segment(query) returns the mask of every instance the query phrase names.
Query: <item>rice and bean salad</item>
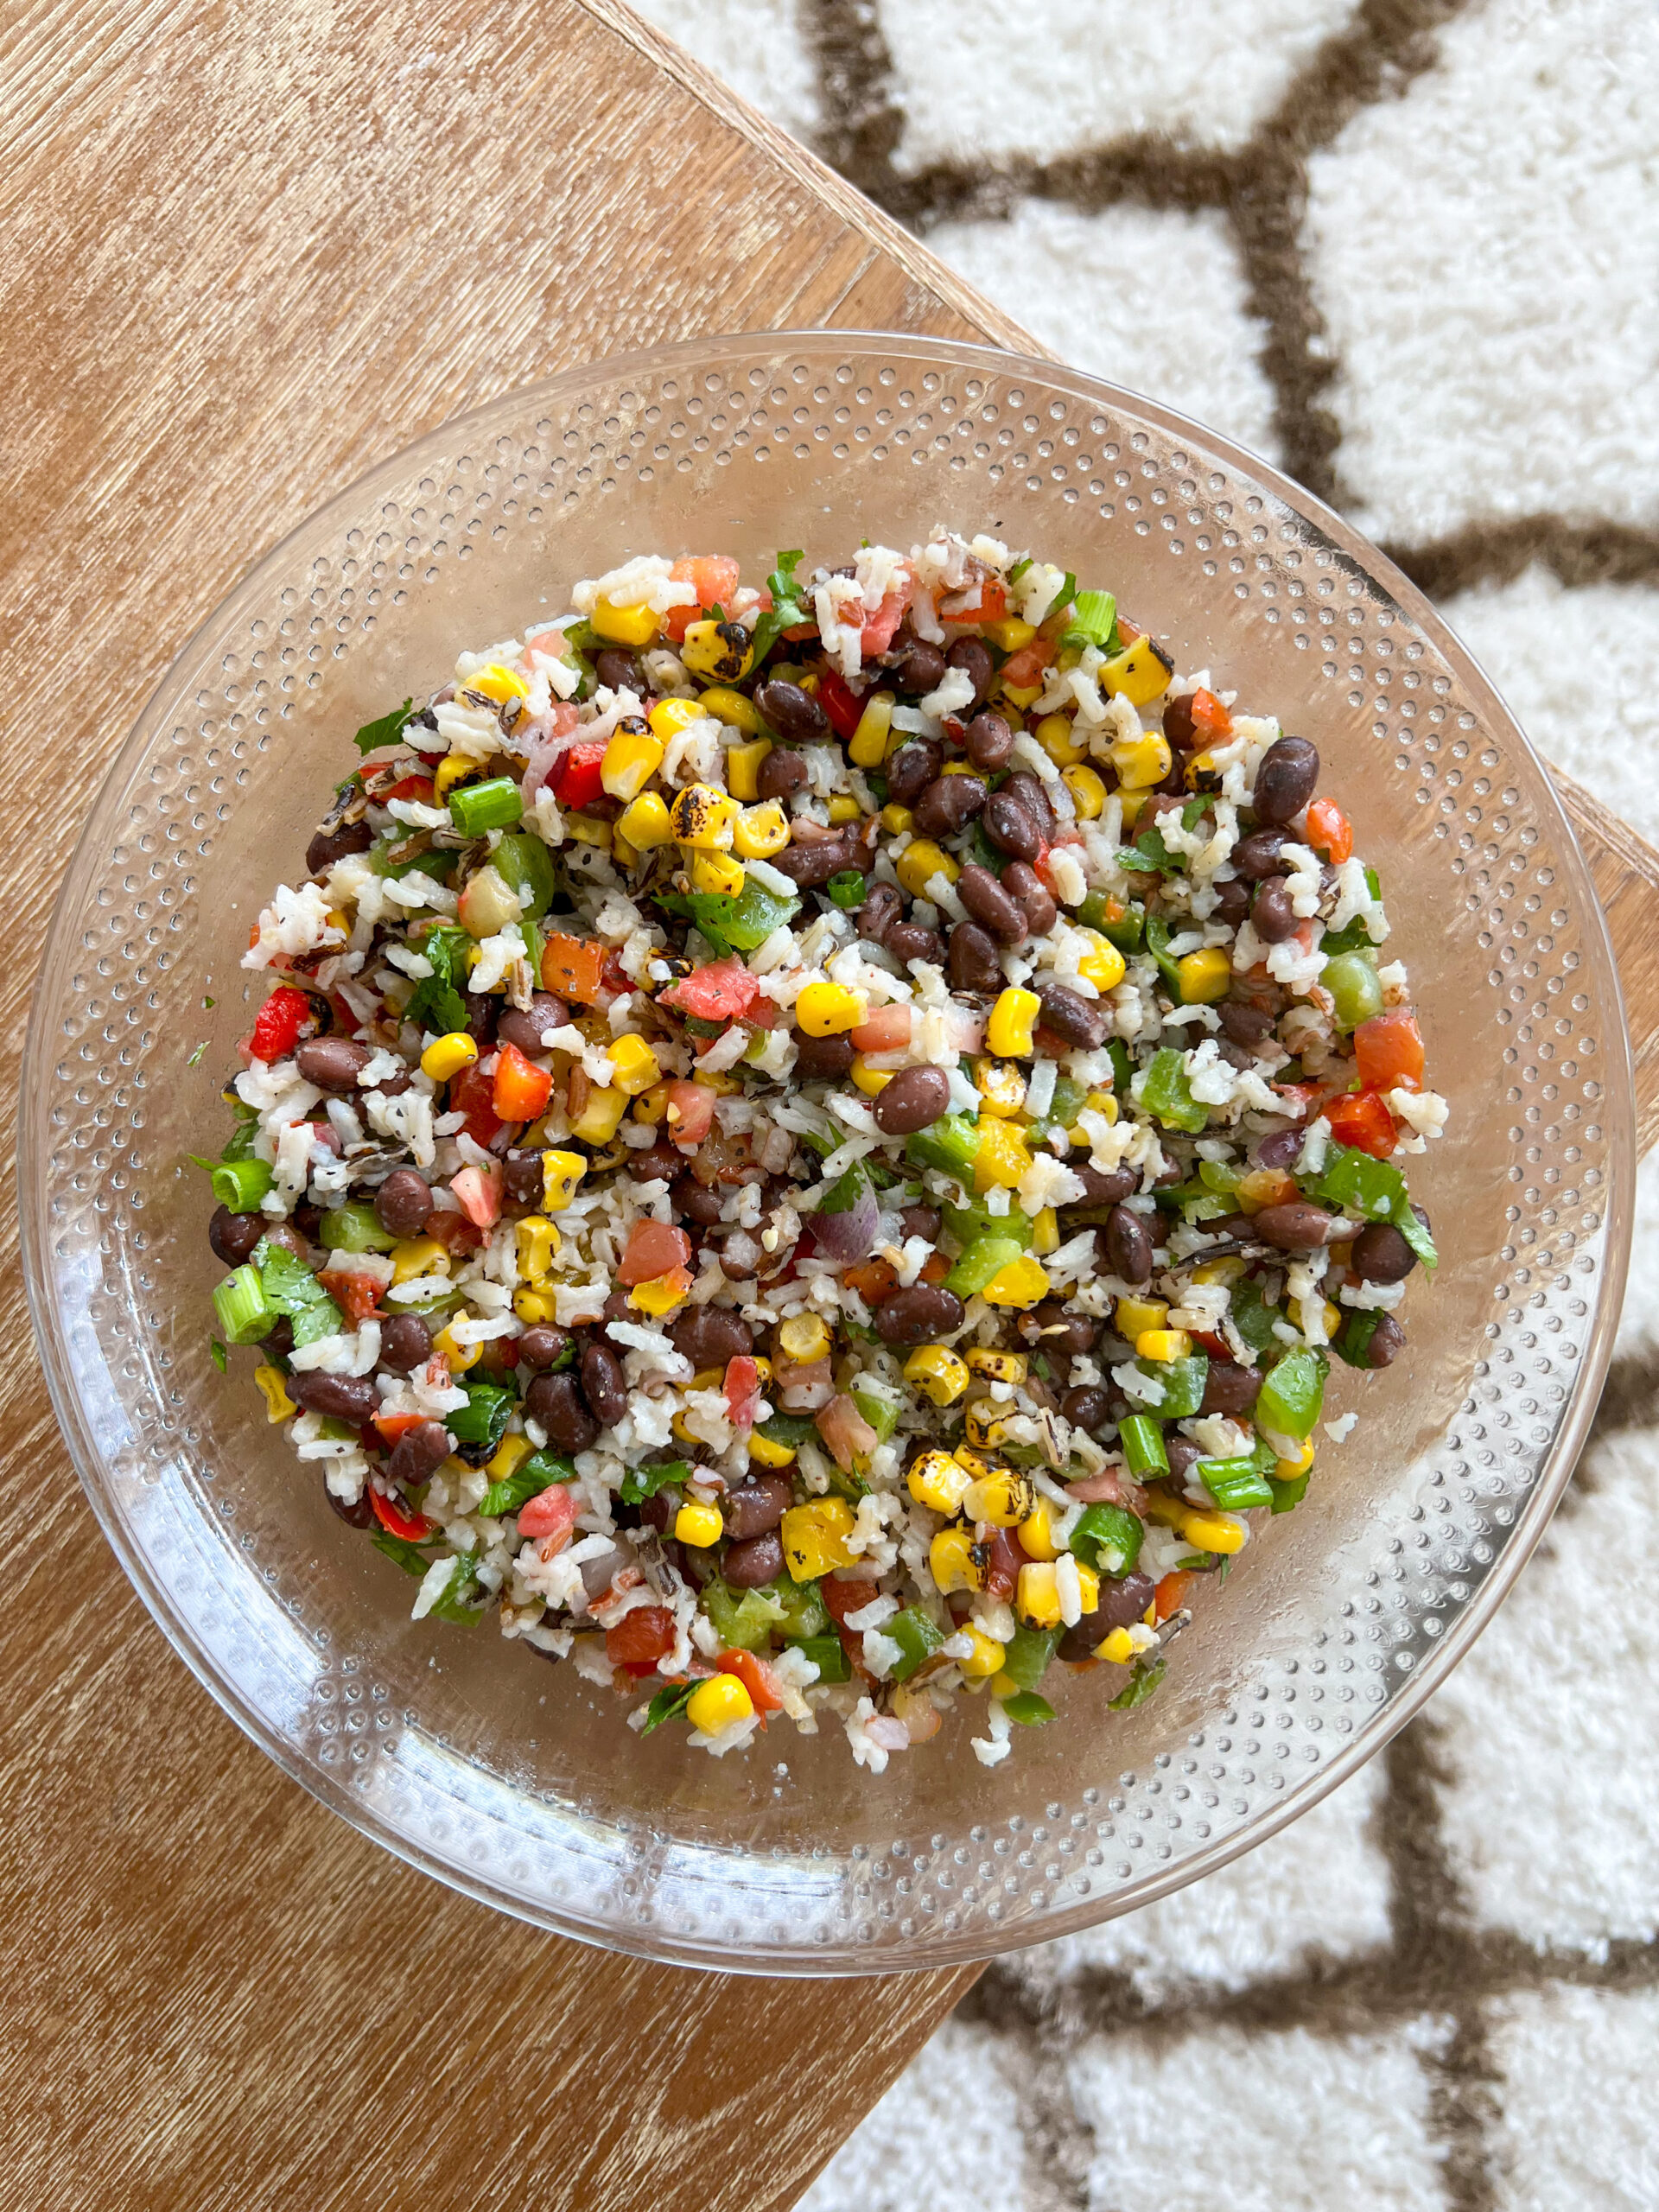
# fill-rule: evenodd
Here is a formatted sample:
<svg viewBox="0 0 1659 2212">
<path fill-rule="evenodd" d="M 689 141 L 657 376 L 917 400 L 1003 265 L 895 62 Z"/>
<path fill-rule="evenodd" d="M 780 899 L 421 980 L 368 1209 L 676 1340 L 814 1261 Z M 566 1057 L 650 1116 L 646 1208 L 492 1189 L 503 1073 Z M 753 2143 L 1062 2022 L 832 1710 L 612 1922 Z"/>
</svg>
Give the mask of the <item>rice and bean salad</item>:
<svg viewBox="0 0 1659 2212">
<path fill-rule="evenodd" d="M 338 1513 L 411 1578 L 414 1617 L 479 1624 L 626 1698 L 630 1723 L 724 1756 L 780 1713 L 806 1733 L 838 1724 L 868 1770 L 933 1737 L 959 1703 L 979 1761 L 1004 1759 L 1015 1726 L 1046 1723 L 1057 1668 L 1096 1674 L 1086 1694 L 1122 1709 L 1153 1693 L 1196 1590 L 1306 1491 L 1331 1358 L 1378 1369 L 1400 1352 L 1408 1277 L 1435 1251 L 1404 1167 L 1445 1125 L 1382 897 L 1310 743 L 1172 659 L 1114 601 L 1044 558 L 941 528 L 906 554 L 869 543 L 834 569 L 784 552 L 761 588 L 728 556 L 639 557 L 573 588 L 573 613 L 457 660 L 453 683 L 369 724 L 294 883 L 263 908 L 242 965 L 273 980 L 226 1096 L 236 1125 L 213 1174 L 218 1358 L 257 1345 L 256 1384 Z"/>
</svg>

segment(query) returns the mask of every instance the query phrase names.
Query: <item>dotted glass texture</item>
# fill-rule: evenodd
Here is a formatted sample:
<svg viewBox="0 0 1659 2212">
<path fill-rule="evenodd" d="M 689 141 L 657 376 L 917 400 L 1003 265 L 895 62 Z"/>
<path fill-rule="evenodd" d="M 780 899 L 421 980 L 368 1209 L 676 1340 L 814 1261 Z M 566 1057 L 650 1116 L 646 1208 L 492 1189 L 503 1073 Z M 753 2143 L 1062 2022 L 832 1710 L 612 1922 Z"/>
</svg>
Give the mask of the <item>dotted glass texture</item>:
<svg viewBox="0 0 1659 2212">
<path fill-rule="evenodd" d="M 337 498 L 269 557 L 186 647 L 114 766 L 63 890 L 33 1009 L 22 1177 L 31 1292 L 58 1410 L 103 1527 L 162 1624 L 213 1692 L 285 1769 L 365 1831 L 443 1878 L 539 1924 L 672 1960 L 774 1972 L 849 1972 L 945 1962 L 1030 1943 L 1150 1900 L 1271 1833 L 1376 1749 L 1468 1643 L 1534 1544 L 1565 1481 L 1605 1366 L 1628 1244 L 1632 1145 L 1630 1080 L 1616 977 L 1586 874 L 1537 760 L 1477 669 L 1403 581 L 1334 518 L 1250 458 L 1141 400 L 1033 360 L 923 340 L 760 334 L 575 371 L 437 432 Z M 494 1635 L 409 1622 L 410 1583 L 326 1510 L 319 1481 L 268 1427 L 240 1353 L 227 1383 L 209 1363 L 208 1192 L 186 1155 L 218 1147 L 222 1084 L 260 992 L 236 964 L 273 880 L 294 874 L 360 722 L 445 680 L 456 651 L 506 638 L 564 609 L 570 583 L 641 550 L 735 552 L 758 574 L 785 545 L 837 560 L 866 535 L 908 547 L 939 519 L 1062 560 L 1252 708 L 1313 739 L 1386 892 L 1452 1132 L 1413 1173 L 1445 1255 L 1434 1283 L 1414 1279 L 1402 1359 L 1365 1383 L 1339 1368 L 1327 1412 L 1361 1411 L 1349 1442 L 1325 1446 L 1304 1508 L 1264 1525 L 1223 1588 L 1208 1587 L 1154 1700 L 1110 1714 L 1098 1675 L 1064 1682 L 1055 1725 L 1017 1732 L 1014 1757 L 988 1771 L 971 1754 L 976 1705 L 876 1780 L 855 1769 L 838 1726 L 813 1739 L 781 1727 L 723 1764 L 688 1756 L 673 1730 L 639 1742 L 616 1700 Z"/>
</svg>

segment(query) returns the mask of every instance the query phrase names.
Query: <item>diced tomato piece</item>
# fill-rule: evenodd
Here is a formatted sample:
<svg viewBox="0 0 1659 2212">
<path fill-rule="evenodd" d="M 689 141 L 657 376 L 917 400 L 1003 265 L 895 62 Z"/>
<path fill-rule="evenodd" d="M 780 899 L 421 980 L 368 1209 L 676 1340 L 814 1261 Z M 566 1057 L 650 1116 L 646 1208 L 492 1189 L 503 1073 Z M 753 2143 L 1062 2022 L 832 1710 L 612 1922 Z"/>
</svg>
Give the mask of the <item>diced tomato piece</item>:
<svg viewBox="0 0 1659 2212">
<path fill-rule="evenodd" d="M 480 1249 L 484 1241 L 483 1230 L 464 1213 L 444 1211 L 430 1214 L 422 1233 L 431 1237 L 451 1254 Z"/>
<path fill-rule="evenodd" d="M 848 1267 L 842 1279 L 873 1309 L 892 1294 L 897 1285 L 897 1277 L 892 1263 L 884 1259 L 874 1259 Z"/>
<path fill-rule="evenodd" d="M 851 739 L 863 712 L 863 701 L 834 670 L 825 668 L 821 676 L 817 697 L 837 734 L 844 739 Z"/>
<path fill-rule="evenodd" d="M 645 1217 L 633 1222 L 626 1249 L 615 1271 L 616 1281 L 630 1287 L 685 1266 L 690 1255 L 690 1241 L 684 1230 Z"/>
<path fill-rule="evenodd" d="M 1117 632 L 1122 646 L 1126 648 L 1135 643 L 1145 633 L 1142 628 L 1120 609 L 1116 616 Z"/>
<path fill-rule="evenodd" d="M 607 948 L 601 944 L 556 932 L 546 938 L 541 963 L 541 979 L 543 988 L 569 1001 L 584 1005 L 596 1005 L 601 996 Z"/>
<path fill-rule="evenodd" d="M 394 799 L 417 802 L 423 804 L 432 804 L 434 797 L 434 779 L 426 775 L 411 774 L 401 778 L 384 791 L 377 794 L 379 803 L 384 804 Z"/>
<path fill-rule="evenodd" d="M 941 608 L 940 620 L 949 625 L 982 625 L 1002 620 L 1007 612 L 1006 587 L 1001 579 L 987 576 L 981 583 L 979 602 L 976 607 L 952 613 Z"/>
<path fill-rule="evenodd" d="M 861 638 L 861 654 L 866 661 L 888 650 L 912 595 L 913 581 L 907 566 L 892 588 L 887 592 L 875 612 L 865 613 Z"/>
<path fill-rule="evenodd" d="M 779 1679 L 772 1666 L 755 1654 L 743 1649 L 731 1649 L 721 1652 L 717 1663 L 720 1671 L 734 1675 L 744 1683 L 757 1713 L 763 1714 L 783 1709 L 784 1700 Z"/>
<path fill-rule="evenodd" d="M 306 992 L 289 986 L 282 986 L 267 997 L 256 1019 L 250 1040 L 251 1057 L 270 1064 L 293 1053 L 302 1035 L 310 1034 L 317 1026 L 314 1002 Z"/>
<path fill-rule="evenodd" d="M 1214 1332 L 1195 1329 L 1188 1331 L 1195 1344 L 1199 1344 L 1211 1359 L 1231 1362 L 1232 1355 L 1224 1340 Z"/>
<path fill-rule="evenodd" d="M 499 1166 L 484 1167 L 469 1164 L 451 1179 L 450 1188 L 456 1198 L 466 1217 L 481 1230 L 490 1229 L 500 1218 L 503 1180 Z"/>
<path fill-rule="evenodd" d="M 1155 1587 L 1154 1599 L 1157 1622 L 1162 1623 L 1183 1607 L 1194 1577 L 1189 1571 L 1173 1571 L 1161 1578 Z"/>
<path fill-rule="evenodd" d="M 317 1280 L 339 1306 L 353 1327 L 359 1326 L 365 1319 L 379 1315 L 378 1296 L 379 1286 L 373 1277 L 356 1270 L 326 1268 L 320 1273 Z"/>
<path fill-rule="evenodd" d="M 393 1500 L 371 1488 L 370 1496 L 372 1510 L 382 1526 L 391 1534 L 410 1542 L 424 1542 L 435 1531 L 436 1524 L 423 1515 L 405 1513 Z"/>
<path fill-rule="evenodd" d="M 863 1417 L 851 1395 L 839 1392 L 816 1414 L 816 1425 L 822 1440 L 843 1472 L 850 1472 L 858 1459 L 867 1457 L 880 1441 L 876 1432 Z"/>
<path fill-rule="evenodd" d="M 561 1540 L 542 1555 L 550 1558 L 568 1538 L 575 1524 L 579 1505 L 572 1485 L 555 1483 L 524 1503 L 517 1516 L 519 1535 L 542 1543 L 550 1539 Z"/>
<path fill-rule="evenodd" d="M 894 1004 L 877 1008 L 867 1020 L 851 1032 L 851 1043 L 857 1052 L 870 1052 L 896 1050 L 909 1044 L 912 1028 L 912 1008 L 906 1004 Z"/>
<path fill-rule="evenodd" d="M 1353 830 L 1346 817 L 1333 800 L 1317 798 L 1306 809 L 1306 843 L 1316 851 L 1322 852 L 1332 865 L 1339 865 L 1351 857 L 1353 850 Z"/>
<path fill-rule="evenodd" d="M 476 1061 L 451 1079 L 448 1094 L 448 1109 L 464 1113 L 466 1132 L 479 1145 L 487 1147 L 504 1125 L 493 1109 L 493 1076 L 486 1073 Z"/>
<path fill-rule="evenodd" d="M 755 1360 L 748 1355 L 739 1355 L 729 1360 L 726 1368 L 723 1385 L 729 1416 L 735 1427 L 744 1432 L 753 1427 L 754 1416 L 754 1407 L 760 1395 L 759 1370 Z"/>
<path fill-rule="evenodd" d="M 1332 1133 L 1341 1143 L 1359 1149 L 1379 1160 L 1389 1158 L 1396 1147 L 1397 1134 L 1394 1118 L 1380 1096 L 1375 1091 L 1366 1090 L 1331 1100 L 1323 1110 Z"/>
<path fill-rule="evenodd" d="M 525 653 L 537 651 L 554 658 L 562 658 L 565 649 L 565 637 L 563 629 L 553 628 L 532 635 L 526 640 Z"/>
<path fill-rule="evenodd" d="M 531 1063 L 518 1046 L 508 1044 L 499 1046 L 493 1080 L 492 1103 L 493 1110 L 502 1122 L 529 1122 L 545 1111 L 552 1088 L 551 1074 Z"/>
<path fill-rule="evenodd" d="M 732 598 L 740 583 L 740 563 L 728 556 L 686 556 L 674 563 L 670 572 L 671 582 L 692 584 L 697 594 L 697 605 L 671 607 L 661 620 L 663 635 L 671 645 L 682 644 L 690 624 L 702 618 L 705 611 L 719 604 L 729 614 Z"/>
<path fill-rule="evenodd" d="M 1313 1116 L 1324 1096 L 1323 1087 L 1317 1083 L 1304 1082 L 1287 1084 L 1274 1084 L 1272 1087 L 1285 1103 L 1285 1110 L 1293 1116 L 1300 1114 L 1305 1117 Z"/>
<path fill-rule="evenodd" d="M 668 1091 L 666 1117 L 670 1139 L 683 1147 L 696 1147 L 706 1137 L 713 1121 L 715 1096 L 714 1090 L 689 1080 L 679 1079 L 671 1083 Z"/>
<path fill-rule="evenodd" d="M 577 741 L 564 753 L 554 769 L 552 781 L 553 792 L 560 805 L 573 811 L 583 811 L 603 796 L 602 765 L 609 740 Z"/>
<path fill-rule="evenodd" d="M 731 956 L 703 965 L 659 994 L 661 1000 L 702 1020 L 727 1020 L 743 1014 L 760 994 L 759 982 L 740 957 Z"/>
<path fill-rule="evenodd" d="M 1012 1599 L 1017 1586 L 1019 1573 L 1027 1555 L 1015 1543 L 1012 1531 L 999 1527 L 994 1530 L 988 1545 L 988 1560 L 984 1572 L 984 1588 L 987 1595 L 1007 1601 Z"/>
<path fill-rule="evenodd" d="M 669 1608 L 654 1605 L 636 1606 L 605 1632 L 606 1654 L 614 1665 L 652 1665 L 671 1650 L 675 1643 L 674 1617 Z"/>
<path fill-rule="evenodd" d="M 613 950 L 607 952 L 601 972 L 601 1002 L 604 1003 L 615 995 L 631 994 L 635 986 L 623 966 L 619 954 Z"/>
<path fill-rule="evenodd" d="M 389 1446 L 395 1446 L 410 1429 L 423 1425 L 428 1416 L 416 1412 L 403 1413 L 382 1413 L 372 1415 L 372 1426 L 382 1441 Z"/>
<path fill-rule="evenodd" d="M 1189 706 L 1194 730 L 1199 734 L 1205 747 L 1224 743 L 1232 734 L 1233 724 L 1230 711 L 1216 695 L 1199 686 L 1190 695 Z"/>
<path fill-rule="evenodd" d="M 819 1589 L 827 1610 L 838 1625 L 843 1622 L 848 1613 L 860 1609 L 869 1603 L 876 1593 L 876 1585 L 867 1580 L 848 1580 L 831 1574 L 821 1580 Z"/>
<path fill-rule="evenodd" d="M 1025 689 L 1039 683 L 1054 653 L 1054 645 L 1039 638 L 1007 657 L 1000 672 L 1004 683 L 1018 689 Z"/>
<path fill-rule="evenodd" d="M 1361 1083 L 1368 1090 L 1382 1090 L 1401 1085 L 1421 1085 L 1425 1066 L 1424 1044 L 1414 1013 L 1408 1008 L 1390 1009 L 1359 1025 L 1352 1033 Z"/>
</svg>

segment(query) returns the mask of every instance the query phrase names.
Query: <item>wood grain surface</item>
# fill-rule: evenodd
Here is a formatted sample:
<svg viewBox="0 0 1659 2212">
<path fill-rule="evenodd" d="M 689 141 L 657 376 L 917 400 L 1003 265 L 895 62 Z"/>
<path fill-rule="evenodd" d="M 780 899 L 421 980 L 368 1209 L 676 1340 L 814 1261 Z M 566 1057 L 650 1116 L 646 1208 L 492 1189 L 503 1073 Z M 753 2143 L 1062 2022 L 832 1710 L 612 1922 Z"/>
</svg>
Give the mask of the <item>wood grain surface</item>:
<svg viewBox="0 0 1659 2212">
<path fill-rule="evenodd" d="M 1038 349 L 901 231 L 613 0 L 385 0 L 374 11 L 227 0 L 42 1 L 0 8 L 2 401 L 8 499 L 0 509 L 0 695 L 15 843 L 3 1020 L 15 1058 L 51 898 L 101 772 L 175 647 L 234 582 L 331 491 L 456 411 L 578 360 L 702 331 L 796 324 L 925 330 Z M 581 2208 L 581 2212 L 782 2212 L 976 1976 L 975 1970 L 851 1983 L 759 1982 L 658 1969 L 543 1936 L 454 1896 L 365 1842 L 278 1774 L 189 1679 L 129 1591 L 85 1507 L 29 1351 L 13 1207 L 0 1218 L 7 1479 L 0 1508 L 8 1816 L 0 1848 L 7 2032 L 0 2044 L 0 2206 L 157 2208 Z M 1568 791 L 1619 944 L 1648 1137 L 1659 1122 L 1659 860 L 1584 795 Z"/>
</svg>

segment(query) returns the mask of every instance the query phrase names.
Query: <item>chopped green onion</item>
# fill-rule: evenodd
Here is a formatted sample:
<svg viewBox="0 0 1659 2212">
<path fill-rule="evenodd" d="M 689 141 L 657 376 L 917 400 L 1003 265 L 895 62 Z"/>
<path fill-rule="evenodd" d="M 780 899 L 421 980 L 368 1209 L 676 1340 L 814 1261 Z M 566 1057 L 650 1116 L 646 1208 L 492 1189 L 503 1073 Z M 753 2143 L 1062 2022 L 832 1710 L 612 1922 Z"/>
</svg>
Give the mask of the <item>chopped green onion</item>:
<svg viewBox="0 0 1659 2212">
<path fill-rule="evenodd" d="M 270 1300 L 258 1267 L 246 1263 L 234 1270 L 213 1290 L 213 1300 L 215 1313 L 227 1341 L 232 1344 L 245 1344 L 257 1341 L 270 1332 L 278 1315 Z"/>
<path fill-rule="evenodd" d="M 1259 1471 L 1253 1455 L 1224 1459 L 1199 1460 L 1195 1470 L 1198 1479 L 1210 1492 L 1218 1507 L 1233 1512 L 1273 1503 L 1274 1488 Z"/>
<path fill-rule="evenodd" d="M 826 886 L 828 894 L 836 906 L 843 909 L 852 909 L 862 904 L 865 897 L 865 876 L 856 870 L 846 870 L 839 873 L 830 878 Z"/>
<path fill-rule="evenodd" d="M 273 1170 L 265 1162 L 251 1158 L 222 1162 L 212 1168 L 209 1177 L 216 1202 L 238 1213 L 255 1211 L 273 1185 Z"/>
<path fill-rule="evenodd" d="M 1116 605 L 1115 594 L 1105 591 L 1079 591 L 1075 595 L 1073 620 L 1062 638 L 1062 646 L 1080 648 L 1090 645 L 1103 650 L 1109 643 L 1116 622 Z"/>
<path fill-rule="evenodd" d="M 454 790 L 448 801 L 453 823 L 464 836 L 477 836 L 493 829 L 509 827 L 521 819 L 523 809 L 518 785 L 511 778 L 503 776 Z"/>
<path fill-rule="evenodd" d="M 1166 1475 L 1170 1471 L 1160 1421 L 1147 1414 L 1126 1414 L 1119 1422 L 1119 1434 L 1131 1474 L 1136 1477 Z"/>
</svg>

